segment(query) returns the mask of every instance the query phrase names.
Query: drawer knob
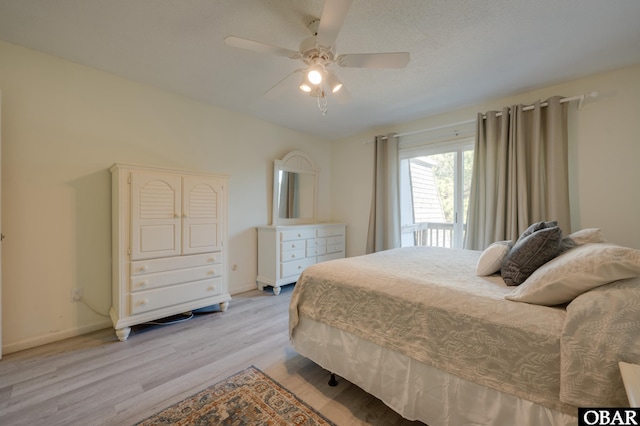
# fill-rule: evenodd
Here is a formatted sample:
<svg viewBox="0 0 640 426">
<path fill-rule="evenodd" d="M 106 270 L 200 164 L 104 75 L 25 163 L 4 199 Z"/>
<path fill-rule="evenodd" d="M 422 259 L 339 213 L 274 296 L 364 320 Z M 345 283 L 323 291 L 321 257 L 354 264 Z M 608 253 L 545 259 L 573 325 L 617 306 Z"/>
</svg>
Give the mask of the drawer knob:
<svg viewBox="0 0 640 426">
<path fill-rule="evenodd" d="M 292 253 L 291 258 L 295 258 L 296 256 L 297 255 L 293 254 Z"/>
<path fill-rule="evenodd" d="M 207 262 L 211 263 L 215 263 L 215 257 L 211 257 L 207 259 Z"/>
<path fill-rule="evenodd" d="M 207 289 L 208 291 L 212 291 L 216 289 L 216 286 L 214 285 L 210 285 Z"/>
<path fill-rule="evenodd" d="M 143 288 L 147 286 L 148 282 L 148 280 L 144 280 L 138 283 L 138 287 Z"/>
<path fill-rule="evenodd" d="M 138 304 L 139 306 L 143 306 L 148 305 L 146 304 L 150 301 L 148 299 L 145 299 L 141 300 Z"/>
<path fill-rule="evenodd" d="M 298 269 L 302 269 L 302 266 L 300 265 L 299 264 Z"/>
<path fill-rule="evenodd" d="M 214 273 L 216 272 L 215 269 L 211 269 L 213 270 L 209 270 L 207 273 L 207 275 L 211 276 L 216 274 Z"/>
<path fill-rule="evenodd" d="M 297 236 L 300 237 L 301 237 L 301 234 L 299 232 Z"/>
<path fill-rule="evenodd" d="M 139 269 L 140 272 L 146 272 L 148 268 L 147 267 L 145 264 L 143 267 L 142 265 Z"/>
</svg>

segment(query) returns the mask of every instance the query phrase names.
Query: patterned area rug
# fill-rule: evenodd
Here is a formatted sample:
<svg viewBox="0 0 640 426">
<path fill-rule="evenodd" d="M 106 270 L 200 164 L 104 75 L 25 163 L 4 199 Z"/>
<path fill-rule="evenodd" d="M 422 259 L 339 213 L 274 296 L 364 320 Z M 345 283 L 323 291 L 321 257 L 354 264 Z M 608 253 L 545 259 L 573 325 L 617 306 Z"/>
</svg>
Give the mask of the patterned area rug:
<svg viewBox="0 0 640 426">
<path fill-rule="evenodd" d="M 195 395 L 184 400 L 137 424 L 140 425 L 224 425 L 242 426 L 265 425 L 335 425 L 325 418 L 257 368 L 252 366 Z"/>
</svg>

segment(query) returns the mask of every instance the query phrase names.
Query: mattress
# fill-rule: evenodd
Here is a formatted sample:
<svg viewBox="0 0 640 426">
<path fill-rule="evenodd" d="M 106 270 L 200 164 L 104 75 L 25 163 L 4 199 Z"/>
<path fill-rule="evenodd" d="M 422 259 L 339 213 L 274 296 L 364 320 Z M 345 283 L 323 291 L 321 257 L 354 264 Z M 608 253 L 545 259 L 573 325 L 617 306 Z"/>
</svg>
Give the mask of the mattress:
<svg viewBox="0 0 640 426">
<path fill-rule="evenodd" d="M 529 426 L 575 426 L 578 422 L 576 417 L 458 377 L 415 360 L 401 353 L 384 348 L 339 329 L 302 316 L 291 344 L 299 354 L 308 358 L 327 370 L 347 379 L 367 392 L 375 396 L 406 419 L 422 421 L 430 426 L 490 425 L 525 424 Z M 339 377 L 338 386 L 344 385 Z"/>
<path fill-rule="evenodd" d="M 499 276 L 479 277 L 473 272 L 480 252 L 426 247 L 413 247 L 385 251 L 369 255 L 318 264 L 306 269 L 296 285 L 290 305 L 290 334 L 295 336 L 299 316 L 304 316 L 347 332 L 372 343 L 397 352 L 460 378 L 573 415 L 577 412 L 576 407 L 560 402 L 560 338 L 567 312 L 562 306 L 553 308 L 508 301 L 503 297 L 513 289 L 507 287 Z"/>
</svg>

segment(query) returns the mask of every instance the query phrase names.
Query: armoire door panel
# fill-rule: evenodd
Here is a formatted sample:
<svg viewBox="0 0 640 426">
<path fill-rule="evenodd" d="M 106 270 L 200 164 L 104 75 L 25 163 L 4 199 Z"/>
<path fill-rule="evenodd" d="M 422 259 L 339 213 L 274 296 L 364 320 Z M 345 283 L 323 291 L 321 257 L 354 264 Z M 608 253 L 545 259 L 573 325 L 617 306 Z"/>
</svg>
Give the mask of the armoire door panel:
<svg viewBox="0 0 640 426">
<path fill-rule="evenodd" d="M 221 224 L 222 184 L 219 179 L 207 179 L 200 177 L 183 177 L 183 189 L 182 254 L 194 254 L 221 250 L 220 229 Z"/>
<path fill-rule="evenodd" d="M 175 225 L 171 224 L 161 225 L 140 225 L 140 239 L 139 243 L 140 249 L 140 253 L 144 255 L 151 254 L 155 257 L 157 257 L 157 253 L 160 253 L 168 251 L 173 252 L 180 249 L 175 245 L 179 242 L 175 240 L 176 229 Z"/>
<path fill-rule="evenodd" d="M 131 256 L 133 260 L 160 257 L 181 255 L 180 232 L 181 177 L 172 175 L 165 175 L 158 173 L 132 172 L 131 176 L 132 194 L 132 239 Z"/>
<path fill-rule="evenodd" d="M 216 224 L 206 224 L 190 224 L 187 231 L 188 233 L 189 248 L 193 250 L 201 249 L 205 251 L 211 251 L 212 242 L 218 242 L 217 228 Z M 214 247 L 217 244 L 213 244 Z"/>
</svg>

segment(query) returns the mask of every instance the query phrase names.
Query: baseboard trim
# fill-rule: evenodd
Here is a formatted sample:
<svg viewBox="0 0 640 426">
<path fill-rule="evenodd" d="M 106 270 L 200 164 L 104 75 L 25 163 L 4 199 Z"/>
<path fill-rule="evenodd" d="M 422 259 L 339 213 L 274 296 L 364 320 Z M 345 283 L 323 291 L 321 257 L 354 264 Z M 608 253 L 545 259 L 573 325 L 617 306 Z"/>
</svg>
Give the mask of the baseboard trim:
<svg viewBox="0 0 640 426">
<path fill-rule="evenodd" d="M 98 322 L 90 324 L 80 327 L 49 334 L 28 339 L 8 344 L 2 346 L 2 354 L 5 355 L 27 349 L 58 341 L 111 327 L 113 323 L 109 320 L 103 320 Z"/>
<path fill-rule="evenodd" d="M 5 355 L 23 350 L 62 340 L 111 327 L 113 326 L 111 320 L 107 319 L 91 324 L 76 328 L 66 330 L 58 332 L 23 340 L 16 342 L 7 344 L 2 346 L 2 355 Z M 231 295 L 257 289 L 256 284 L 250 284 L 240 287 L 235 287 L 232 291 Z M 232 307 L 233 300 L 230 301 Z"/>
<path fill-rule="evenodd" d="M 229 290 L 231 291 L 230 292 L 231 296 L 249 291 L 253 290 L 257 290 L 257 285 L 255 284 L 247 284 L 249 285 L 238 286 L 234 286 L 234 288 Z M 233 303 L 233 299 L 232 299 L 230 303 Z"/>
</svg>

